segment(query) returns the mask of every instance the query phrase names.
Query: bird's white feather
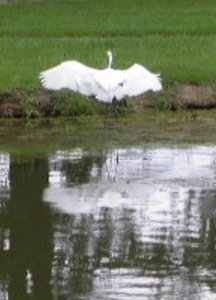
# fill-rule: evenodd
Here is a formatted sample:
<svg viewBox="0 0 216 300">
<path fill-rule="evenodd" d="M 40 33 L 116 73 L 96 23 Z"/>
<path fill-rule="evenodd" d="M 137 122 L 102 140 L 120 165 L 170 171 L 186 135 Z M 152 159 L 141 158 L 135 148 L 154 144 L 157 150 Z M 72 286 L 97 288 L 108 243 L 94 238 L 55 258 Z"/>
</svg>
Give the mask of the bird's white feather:
<svg viewBox="0 0 216 300">
<path fill-rule="evenodd" d="M 161 79 L 159 75 L 160 74 L 154 74 L 152 73 L 144 67 L 138 64 L 134 64 L 133 66 L 128 69 L 124 71 L 123 80 L 120 84 L 120 88 L 117 89 L 117 93 L 120 93 L 119 97 L 131 96 L 135 96 L 139 95 L 148 91 L 155 91 L 153 92 L 160 91 L 162 88 Z"/>
<path fill-rule="evenodd" d="M 66 61 L 52 68 L 47 70 L 40 73 L 40 77 L 42 84 L 45 88 L 53 90 L 57 90 L 65 88 L 70 89 L 76 92 L 78 92 L 87 96 L 92 95 L 97 91 L 98 87 L 96 81 L 93 79 L 95 70 L 80 63 L 76 61 Z"/>
<path fill-rule="evenodd" d="M 109 67 L 101 70 L 89 67 L 77 61 L 68 61 L 61 63 L 61 64 L 40 73 L 40 78 L 43 86 L 48 89 L 57 90 L 67 88 L 87 96 L 94 95 L 99 101 L 106 102 L 112 102 L 113 98 L 120 100 L 127 96 L 136 96 L 147 91 L 160 91 L 162 88 L 161 79 L 158 74 L 154 74 L 141 65 L 135 64 L 131 67 L 125 70 L 115 70 L 111 68 L 110 69 L 111 61 L 109 58 Z"/>
</svg>

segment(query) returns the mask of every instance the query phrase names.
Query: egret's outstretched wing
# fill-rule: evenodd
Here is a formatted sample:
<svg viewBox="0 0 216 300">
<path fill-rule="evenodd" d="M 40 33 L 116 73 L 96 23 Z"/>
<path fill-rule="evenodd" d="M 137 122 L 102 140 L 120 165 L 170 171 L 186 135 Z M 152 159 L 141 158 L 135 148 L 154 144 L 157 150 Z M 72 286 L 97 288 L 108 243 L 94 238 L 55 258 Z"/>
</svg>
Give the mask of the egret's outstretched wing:
<svg viewBox="0 0 216 300">
<path fill-rule="evenodd" d="M 126 96 L 135 96 L 139 95 L 148 91 L 158 91 L 162 90 L 162 86 L 161 79 L 159 74 L 154 74 L 141 65 L 137 64 L 134 64 L 133 66 L 128 69 L 124 70 L 122 70 L 122 81 L 119 82 L 115 89 L 116 98 L 120 100 L 121 99 Z"/>
<path fill-rule="evenodd" d="M 136 96 L 150 90 L 154 91 L 158 91 L 162 89 L 162 86 L 160 76 L 152 73 L 144 67 L 138 64 L 135 64 L 127 70 L 116 70 L 109 68 L 102 70 L 94 69 L 76 61 L 67 61 L 50 69 L 44 71 L 40 73 L 40 78 L 43 86 L 48 89 L 57 90 L 67 88 L 87 96 L 94 95 L 99 101 L 106 102 L 111 102 L 115 97 L 118 101 L 127 96 Z"/>
<path fill-rule="evenodd" d="M 41 81 L 43 86 L 48 89 L 55 90 L 66 88 L 70 89 L 74 91 L 82 94 L 88 96 L 97 94 L 100 88 L 94 78 L 94 75 L 97 70 L 84 65 L 76 61 L 66 61 L 54 67 L 44 71 L 40 73 L 40 77 L 39 77 Z"/>
</svg>

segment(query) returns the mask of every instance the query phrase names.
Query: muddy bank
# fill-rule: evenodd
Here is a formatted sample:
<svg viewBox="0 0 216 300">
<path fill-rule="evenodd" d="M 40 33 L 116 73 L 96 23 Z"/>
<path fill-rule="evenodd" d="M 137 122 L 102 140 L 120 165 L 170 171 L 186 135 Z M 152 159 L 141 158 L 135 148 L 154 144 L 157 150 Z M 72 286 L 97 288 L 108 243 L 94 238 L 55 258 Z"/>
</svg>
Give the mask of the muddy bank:
<svg viewBox="0 0 216 300">
<path fill-rule="evenodd" d="M 23 89 L 13 89 L 9 91 L 0 93 L 0 117 L 37 117 L 41 116 L 43 117 L 50 116 L 83 114 L 78 104 L 74 109 L 68 109 L 68 105 L 72 106 L 71 103 L 75 102 L 75 94 L 69 91 L 52 92 L 42 89 L 31 90 Z M 132 111 L 140 111 L 146 108 L 168 109 L 173 110 L 179 109 L 216 108 L 216 92 L 213 87 L 205 85 L 183 84 L 176 83 L 168 88 L 165 87 L 164 91 L 159 93 L 147 93 L 138 97 L 136 97 L 127 100 L 128 105 Z M 96 113 L 103 110 L 97 107 L 102 105 L 92 98 L 91 98 L 89 103 L 84 105 L 91 107 L 91 113 L 94 113 L 93 109 L 97 109 Z M 92 103 L 99 105 L 92 108 Z M 79 105 L 79 101 L 76 94 L 76 101 Z M 88 114 L 88 110 L 86 110 L 84 114 Z M 80 112 L 76 112 L 76 108 Z M 85 102 L 88 102 L 87 97 Z"/>
<path fill-rule="evenodd" d="M 164 109 L 171 109 L 175 110 L 180 108 L 183 109 L 201 109 L 216 108 L 216 90 L 211 86 L 206 85 L 186 84 L 175 83 L 171 86 L 165 87 L 163 92 L 159 93 L 152 93 L 146 94 L 142 96 L 136 97 L 134 100 L 134 109 L 137 110 L 143 109 L 147 107 L 159 108 Z"/>
<path fill-rule="evenodd" d="M 54 102 L 54 98 L 50 92 L 43 90 L 37 90 L 17 89 L 13 89 L 6 92 L 0 93 L 0 117 L 23 117 L 28 115 L 32 117 L 43 116 L 49 116 L 53 108 Z"/>
</svg>

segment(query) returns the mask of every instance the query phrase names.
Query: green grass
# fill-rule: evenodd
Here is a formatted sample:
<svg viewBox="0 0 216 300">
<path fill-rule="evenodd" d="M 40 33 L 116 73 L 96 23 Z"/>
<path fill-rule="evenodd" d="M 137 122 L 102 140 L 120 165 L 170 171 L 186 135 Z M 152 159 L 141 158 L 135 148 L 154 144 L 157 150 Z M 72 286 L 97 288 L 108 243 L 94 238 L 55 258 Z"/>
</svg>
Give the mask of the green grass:
<svg viewBox="0 0 216 300">
<path fill-rule="evenodd" d="M 15 36 L 46 36 L 50 37 L 73 36 L 132 36 L 144 36 L 157 33 L 162 34 L 211 34 L 215 35 L 216 25 L 215 14 L 216 10 L 214 0 L 173 0 L 132 0 L 97 0 L 58 1 L 38 1 L 43 3 L 27 4 L 33 1 L 19 1 L 24 3 L 2 7 L 0 13 L 0 35 Z"/>
<path fill-rule="evenodd" d="M 62 90 L 54 93 L 54 103 L 53 107 L 52 116 L 72 116 L 74 117 L 84 115 L 84 116 L 91 115 L 99 114 L 104 112 L 104 109 L 101 104 L 93 99 L 82 96 L 77 93 L 71 93 L 71 91 L 66 90 Z"/>
<path fill-rule="evenodd" d="M 35 3 L 28 1 L 19 1 L 15 4 L 0 6 L 0 91 L 16 87 L 31 88 L 36 88 L 40 86 L 38 75 L 40 71 L 59 63 L 64 60 L 75 59 L 95 67 L 102 68 L 107 66 L 107 59 L 104 52 L 109 48 L 113 50 L 115 56 L 114 67 L 119 68 L 125 68 L 136 62 L 143 64 L 151 70 L 157 72 L 161 72 L 165 85 L 173 81 L 184 81 L 215 84 L 216 72 L 216 6 L 214 0 L 162 0 L 95 0 L 77 1 L 42 1 Z"/>
</svg>

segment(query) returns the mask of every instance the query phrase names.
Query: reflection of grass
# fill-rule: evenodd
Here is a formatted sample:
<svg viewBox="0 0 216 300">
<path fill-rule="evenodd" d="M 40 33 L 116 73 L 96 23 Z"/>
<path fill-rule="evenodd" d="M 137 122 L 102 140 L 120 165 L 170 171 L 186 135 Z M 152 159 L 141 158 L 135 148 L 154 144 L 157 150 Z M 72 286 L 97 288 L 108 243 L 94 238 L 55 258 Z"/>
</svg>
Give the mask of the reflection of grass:
<svg viewBox="0 0 216 300">
<path fill-rule="evenodd" d="M 107 128 L 104 127 L 103 118 L 96 116 L 81 118 L 64 118 L 22 121 L 18 120 L 0 120 L 0 137 L 1 141 L 0 150 L 10 151 L 11 153 L 22 154 L 25 156 L 38 155 L 59 149 L 69 149 L 74 147 L 93 148 L 134 145 L 143 146 L 167 144 L 170 145 L 182 145 L 202 143 L 203 144 L 216 144 L 216 138 L 215 134 L 216 120 L 214 111 L 199 111 L 196 119 L 194 120 L 187 116 L 185 112 L 162 112 L 149 110 L 121 118 L 117 121 L 113 118 L 108 119 Z"/>
<path fill-rule="evenodd" d="M 109 47 L 113 50 L 115 57 L 115 67 L 120 68 L 127 67 L 136 61 L 144 64 L 153 71 L 160 71 L 164 80 L 168 82 L 175 80 L 199 82 L 210 81 L 215 82 L 215 72 L 216 58 L 215 54 L 216 34 L 215 20 L 216 8 L 213 0 L 202 1 L 170 0 L 118 0 L 72 1 L 46 1 L 29 5 L 30 0 L 23 3 L 0 7 L 0 90 L 15 87 L 39 87 L 38 75 L 40 71 L 67 59 L 76 59 L 93 66 L 102 68 L 108 65 L 105 52 Z"/>
</svg>

